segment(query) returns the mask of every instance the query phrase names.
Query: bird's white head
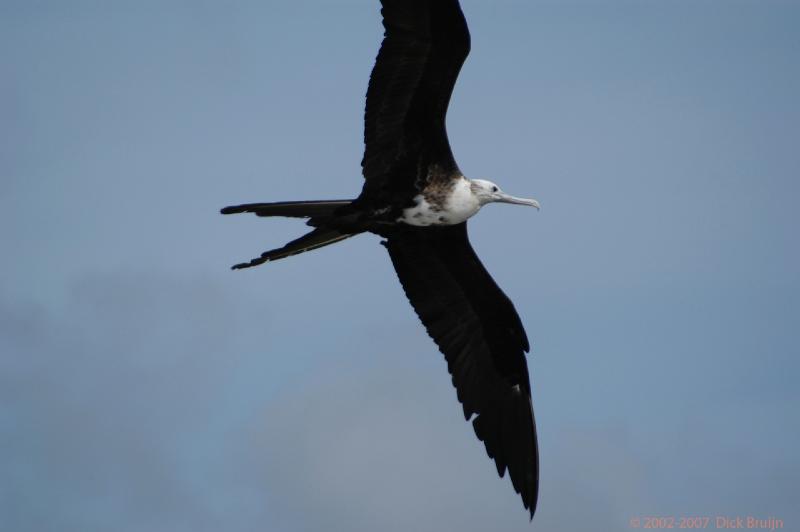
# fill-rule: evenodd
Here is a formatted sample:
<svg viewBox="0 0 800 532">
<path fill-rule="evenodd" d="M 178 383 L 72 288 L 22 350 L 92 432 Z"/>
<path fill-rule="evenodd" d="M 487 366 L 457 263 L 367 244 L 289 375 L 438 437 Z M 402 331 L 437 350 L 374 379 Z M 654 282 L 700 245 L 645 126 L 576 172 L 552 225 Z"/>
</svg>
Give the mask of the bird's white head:
<svg viewBox="0 0 800 532">
<path fill-rule="evenodd" d="M 501 202 L 514 204 L 531 206 L 540 209 L 540 204 L 534 199 L 528 199 L 515 197 L 505 193 L 494 183 L 488 180 L 472 179 L 470 182 L 470 187 L 472 192 L 478 200 L 481 206 L 493 202 Z"/>
</svg>

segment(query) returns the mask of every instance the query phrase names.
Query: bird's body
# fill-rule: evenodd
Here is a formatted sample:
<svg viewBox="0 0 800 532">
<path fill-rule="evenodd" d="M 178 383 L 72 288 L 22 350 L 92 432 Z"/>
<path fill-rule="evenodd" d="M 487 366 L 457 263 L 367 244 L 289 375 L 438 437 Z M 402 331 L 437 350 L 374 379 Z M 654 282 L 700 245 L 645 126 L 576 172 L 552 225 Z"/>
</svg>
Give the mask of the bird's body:
<svg viewBox="0 0 800 532">
<path fill-rule="evenodd" d="M 246 268 L 325 246 L 364 232 L 379 234 L 383 240 L 408 299 L 446 359 L 466 419 L 470 420 L 501 476 L 508 470 L 514 487 L 533 517 L 538 495 L 538 455 L 527 365 L 524 354 L 531 348 L 519 317 L 512 304 L 481 264 L 468 241 L 466 221 L 488 203 L 501 202 L 539 207 L 537 201 L 509 196 L 490 181 L 466 178 L 453 158 L 445 128 L 445 116 L 453 86 L 470 47 L 470 36 L 458 0 L 382 0 L 385 36 L 369 81 L 365 116 L 365 149 L 362 166 L 365 183 L 357 199 L 244 204 L 223 208 L 222 214 L 249 212 L 262 216 L 282 216 L 306 218 L 313 231 L 233 269 Z"/>
<path fill-rule="evenodd" d="M 397 222 L 415 226 L 446 225 L 453 225 L 464 222 L 479 211 L 481 204 L 473 192 L 468 178 L 462 177 L 429 187 L 413 198 L 414 206 L 404 209 Z"/>
</svg>

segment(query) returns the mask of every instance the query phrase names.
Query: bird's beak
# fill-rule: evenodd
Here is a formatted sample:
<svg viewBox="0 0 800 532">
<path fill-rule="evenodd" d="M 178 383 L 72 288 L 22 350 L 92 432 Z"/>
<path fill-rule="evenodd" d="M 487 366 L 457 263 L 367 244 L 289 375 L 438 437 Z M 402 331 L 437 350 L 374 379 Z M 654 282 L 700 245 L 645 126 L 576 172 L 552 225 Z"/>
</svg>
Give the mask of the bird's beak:
<svg viewBox="0 0 800 532">
<path fill-rule="evenodd" d="M 534 199 L 528 199 L 515 197 L 504 193 L 499 193 L 496 201 L 513 204 L 524 205 L 535 207 L 537 210 L 540 209 L 540 205 L 538 201 Z"/>
</svg>

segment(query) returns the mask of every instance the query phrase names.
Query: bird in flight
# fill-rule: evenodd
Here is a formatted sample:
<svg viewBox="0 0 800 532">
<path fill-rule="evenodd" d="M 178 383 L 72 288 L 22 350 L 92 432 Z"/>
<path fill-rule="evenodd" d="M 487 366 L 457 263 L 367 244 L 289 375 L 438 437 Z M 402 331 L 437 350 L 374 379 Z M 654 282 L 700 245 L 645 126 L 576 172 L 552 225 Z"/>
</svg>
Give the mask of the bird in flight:
<svg viewBox="0 0 800 532">
<path fill-rule="evenodd" d="M 222 214 L 251 213 L 265 217 L 276 216 L 305 218 L 313 230 L 298 239 L 244 263 L 236 264 L 232 269 L 244 269 L 332 244 L 367 231 L 381 236 L 408 299 L 430 335 L 444 355 L 466 419 L 471 420 L 477 437 L 482 440 L 501 477 L 507 472 L 532 520 L 537 504 L 539 468 L 537 443 L 529 377 L 525 356 L 530 347 L 524 328 L 512 303 L 488 273 L 469 244 L 466 221 L 488 203 L 498 202 L 539 207 L 537 200 L 512 197 L 490 181 L 466 178 L 455 162 L 446 132 L 445 116 L 456 79 L 470 49 L 470 34 L 458 0 L 381 0 L 385 34 L 370 77 L 366 100 L 364 140 L 365 149 L 361 165 L 365 180 L 360 195 L 354 200 L 324 200 L 242 204 L 223 208 Z"/>
</svg>

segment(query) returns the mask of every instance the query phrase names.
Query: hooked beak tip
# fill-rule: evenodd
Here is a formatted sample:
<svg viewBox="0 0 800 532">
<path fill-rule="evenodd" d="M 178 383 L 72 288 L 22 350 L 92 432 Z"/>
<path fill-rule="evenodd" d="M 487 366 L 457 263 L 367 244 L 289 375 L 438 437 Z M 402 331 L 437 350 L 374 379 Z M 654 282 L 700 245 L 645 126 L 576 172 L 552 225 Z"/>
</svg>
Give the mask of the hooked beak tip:
<svg viewBox="0 0 800 532">
<path fill-rule="evenodd" d="M 520 205 L 524 205 L 534 207 L 538 210 L 540 210 L 540 205 L 538 201 L 534 199 L 520 198 L 504 194 L 503 194 L 498 201 L 502 201 L 502 202 Z"/>
</svg>

